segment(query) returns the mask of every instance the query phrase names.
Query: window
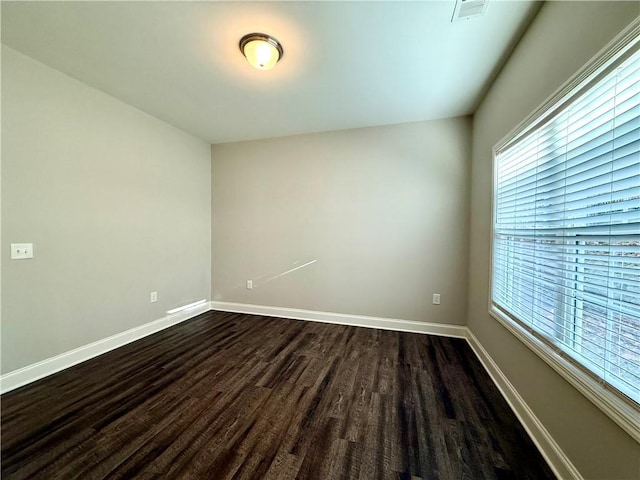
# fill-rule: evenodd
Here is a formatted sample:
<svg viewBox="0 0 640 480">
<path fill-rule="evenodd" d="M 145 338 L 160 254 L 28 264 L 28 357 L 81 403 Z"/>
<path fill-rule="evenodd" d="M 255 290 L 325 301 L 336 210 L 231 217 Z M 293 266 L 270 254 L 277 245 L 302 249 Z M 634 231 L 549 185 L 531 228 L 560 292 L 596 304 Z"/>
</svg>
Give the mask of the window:
<svg viewBox="0 0 640 480">
<path fill-rule="evenodd" d="M 637 34 L 589 74 L 584 75 L 513 135 L 495 149 L 492 260 L 491 312 L 505 322 L 518 326 L 521 333 L 533 339 L 559 362 L 569 363 L 593 380 L 588 387 L 607 391 L 627 406 L 632 424 L 640 403 L 640 54 Z M 634 435 L 637 439 L 637 416 Z"/>
</svg>

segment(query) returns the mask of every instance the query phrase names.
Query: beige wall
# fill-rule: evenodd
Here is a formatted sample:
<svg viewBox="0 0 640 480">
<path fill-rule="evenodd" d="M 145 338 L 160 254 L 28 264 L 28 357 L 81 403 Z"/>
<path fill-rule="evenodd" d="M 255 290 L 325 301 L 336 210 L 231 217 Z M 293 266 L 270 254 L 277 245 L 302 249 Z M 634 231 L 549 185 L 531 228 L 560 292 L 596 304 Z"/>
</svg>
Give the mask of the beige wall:
<svg viewBox="0 0 640 480">
<path fill-rule="evenodd" d="M 210 145 L 10 49 L 2 48 L 2 372 L 7 372 L 165 316 L 165 310 L 210 296 Z M 31 260 L 10 260 L 10 243 L 34 242 L 35 258 Z M 158 291 L 158 303 L 150 304 L 150 291 Z"/>
<path fill-rule="evenodd" d="M 467 263 L 468 179 L 470 148 L 470 118 L 460 118 L 230 144 L 214 145 L 212 149 L 212 299 L 224 301 L 421 321 L 458 324 L 465 323 Z M 277 278 L 273 277 L 314 259 L 313 264 Z M 430 303 L 433 292 L 442 294 L 442 304 L 436 307 Z M 244 288 L 248 279 L 254 280 L 255 289 Z"/>
<path fill-rule="evenodd" d="M 590 479 L 640 479 L 640 446 L 605 415 L 492 318 L 487 314 L 490 244 L 492 147 L 550 95 L 640 13 L 640 4 L 636 2 L 551 2 L 545 4 L 475 114 L 473 128 L 470 258 L 468 325 L 584 477 Z"/>
</svg>

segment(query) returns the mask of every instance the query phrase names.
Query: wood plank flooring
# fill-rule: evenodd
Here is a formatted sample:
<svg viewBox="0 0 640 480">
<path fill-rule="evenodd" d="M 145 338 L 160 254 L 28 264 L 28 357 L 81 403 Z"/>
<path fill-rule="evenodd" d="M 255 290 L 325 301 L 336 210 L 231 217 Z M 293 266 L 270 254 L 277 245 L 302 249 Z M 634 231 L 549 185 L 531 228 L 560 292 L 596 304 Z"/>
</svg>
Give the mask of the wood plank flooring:
<svg viewBox="0 0 640 480">
<path fill-rule="evenodd" d="M 546 479 L 554 476 L 464 340 L 336 325 L 210 311 L 198 317 L 2 396 L 1 478 L 8 479 L 252 479 L 278 480 L 299 479 Z"/>
</svg>

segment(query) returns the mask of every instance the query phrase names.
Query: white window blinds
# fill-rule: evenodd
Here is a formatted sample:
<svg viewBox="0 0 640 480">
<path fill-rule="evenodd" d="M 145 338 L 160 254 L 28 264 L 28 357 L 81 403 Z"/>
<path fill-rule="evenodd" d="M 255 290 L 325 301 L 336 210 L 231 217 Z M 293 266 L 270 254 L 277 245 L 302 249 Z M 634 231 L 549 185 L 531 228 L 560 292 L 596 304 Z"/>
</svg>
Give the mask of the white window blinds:
<svg viewBox="0 0 640 480">
<path fill-rule="evenodd" d="M 525 325 L 534 335 L 634 401 L 640 404 L 640 51 L 617 61 L 577 93 L 562 102 L 562 106 L 528 131 L 496 152 L 495 165 L 492 304 L 512 320 Z"/>
</svg>

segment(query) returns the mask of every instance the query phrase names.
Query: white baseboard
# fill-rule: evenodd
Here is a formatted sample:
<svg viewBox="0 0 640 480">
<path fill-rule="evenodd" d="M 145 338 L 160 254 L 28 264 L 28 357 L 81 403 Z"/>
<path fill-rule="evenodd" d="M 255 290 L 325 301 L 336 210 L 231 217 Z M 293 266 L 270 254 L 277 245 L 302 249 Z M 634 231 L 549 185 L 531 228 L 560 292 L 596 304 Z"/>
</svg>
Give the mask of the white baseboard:
<svg viewBox="0 0 640 480">
<path fill-rule="evenodd" d="M 567 479 L 583 480 L 582 476 L 540 421 L 482 345 L 471 331 L 467 328 L 467 335 L 466 339 L 479 360 L 529 435 L 555 474 L 560 479 Z"/>
<path fill-rule="evenodd" d="M 443 324 L 364 316 L 297 309 L 225 302 L 211 301 L 211 310 L 250 314 L 319 322 L 398 331 L 416 333 L 430 334 L 449 337 L 466 338 L 467 327 L 458 325 Z"/>
<path fill-rule="evenodd" d="M 0 376 L 0 392 L 5 393 L 142 338 L 211 310 L 259 315 L 381 329 L 462 338 L 466 339 L 479 360 L 551 468 L 559 479 L 569 479 L 582 480 L 582 476 L 571 462 L 478 340 L 466 326 L 422 322 L 305 310 L 235 303 L 212 301 L 189 310 L 176 313 L 42 361 Z"/>
<path fill-rule="evenodd" d="M 5 393 L 70 367 L 117 348 L 167 328 L 210 310 L 210 306 L 208 302 L 195 308 L 176 313 L 97 341 L 5 374 L 0 377 L 0 393 Z"/>
</svg>

